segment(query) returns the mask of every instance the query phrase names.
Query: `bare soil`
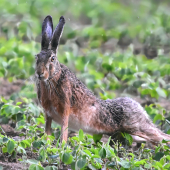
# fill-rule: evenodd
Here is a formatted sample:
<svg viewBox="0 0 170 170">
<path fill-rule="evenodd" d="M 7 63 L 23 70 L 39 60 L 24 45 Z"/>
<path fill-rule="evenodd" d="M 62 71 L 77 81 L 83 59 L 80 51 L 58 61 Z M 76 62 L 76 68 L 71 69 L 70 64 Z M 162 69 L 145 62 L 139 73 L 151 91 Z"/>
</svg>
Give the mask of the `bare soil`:
<svg viewBox="0 0 170 170">
<path fill-rule="evenodd" d="M 17 80 L 11 83 L 6 79 L 4 78 L 0 78 L 0 96 L 2 96 L 7 99 L 11 96 L 10 95 L 14 93 L 14 92 L 18 92 L 25 83 L 24 84 L 24 80 Z"/>
</svg>

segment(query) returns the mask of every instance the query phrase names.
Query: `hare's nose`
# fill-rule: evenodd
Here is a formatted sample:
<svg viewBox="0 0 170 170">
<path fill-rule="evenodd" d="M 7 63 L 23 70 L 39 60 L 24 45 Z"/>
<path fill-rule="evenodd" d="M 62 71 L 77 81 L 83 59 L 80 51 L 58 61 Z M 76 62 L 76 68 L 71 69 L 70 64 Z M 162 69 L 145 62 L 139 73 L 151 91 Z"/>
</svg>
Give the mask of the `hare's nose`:
<svg viewBox="0 0 170 170">
<path fill-rule="evenodd" d="M 44 75 L 44 72 L 37 72 L 37 76 L 40 80 Z"/>
</svg>

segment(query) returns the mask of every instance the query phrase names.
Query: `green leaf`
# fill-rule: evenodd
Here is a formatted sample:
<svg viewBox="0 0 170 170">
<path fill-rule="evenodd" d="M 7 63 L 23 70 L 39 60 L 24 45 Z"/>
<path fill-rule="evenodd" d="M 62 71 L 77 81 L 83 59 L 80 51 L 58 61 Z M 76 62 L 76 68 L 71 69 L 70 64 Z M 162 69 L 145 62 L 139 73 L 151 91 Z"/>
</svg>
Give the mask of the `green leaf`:
<svg viewBox="0 0 170 170">
<path fill-rule="evenodd" d="M 77 163 L 77 167 L 81 169 L 82 168 L 86 165 L 86 159 L 84 158 L 82 158 L 78 160 Z"/>
<path fill-rule="evenodd" d="M 2 149 L 2 152 L 5 153 L 7 152 L 7 147 L 4 146 Z"/>
<path fill-rule="evenodd" d="M 162 157 L 159 162 L 163 165 L 164 165 L 166 160 L 165 161 L 164 157 Z"/>
<path fill-rule="evenodd" d="M 93 166 L 97 169 L 101 169 L 102 167 L 102 165 L 100 163 L 96 162 L 92 162 L 94 161 L 91 162 Z"/>
<path fill-rule="evenodd" d="M 62 145 L 62 149 L 63 149 L 66 143 L 65 139 L 64 141 L 63 139 L 62 143 L 61 147 Z"/>
<path fill-rule="evenodd" d="M 127 133 L 123 132 L 125 133 L 121 133 L 123 137 L 127 139 L 130 145 L 132 145 L 133 141 L 133 139 L 131 135 Z"/>
<path fill-rule="evenodd" d="M 159 169 L 163 169 L 163 167 L 162 164 L 160 162 L 155 162 L 155 165 L 152 166 L 157 168 L 159 167 Z M 156 165 L 156 166 L 155 166 Z"/>
<path fill-rule="evenodd" d="M 133 153 L 130 153 L 128 154 L 132 156 L 131 161 L 133 161 L 135 156 Z"/>
<path fill-rule="evenodd" d="M 106 152 L 105 148 L 101 148 L 99 152 L 100 157 L 103 159 L 106 157 Z"/>
<path fill-rule="evenodd" d="M 102 158 L 94 158 L 93 160 L 98 163 L 102 163 L 104 162 L 100 159 Z"/>
<path fill-rule="evenodd" d="M 22 140 L 23 143 L 28 147 L 32 146 L 31 145 L 31 143 L 30 139 L 26 139 L 28 140 Z"/>
<path fill-rule="evenodd" d="M 45 124 L 45 121 L 43 116 L 41 114 L 40 117 L 36 118 L 37 122 L 40 123 Z"/>
<path fill-rule="evenodd" d="M 17 147 L 17 152 L 21 153 L 26 154 L 26 152 L 24 148 L 20 146 Z"/>
<path fill-rule="evenodd" d="M 71 164 L 71 169 L 74 170 L 75 170 L 76 164 L 77 163 L 73 162 Z"/>
<path fill-rule="evenodd" d="M 96 158 L 100 158 L 100 156 L 98 155 L 93 155 L 91 158 L 91 159 Z"/>
<path fill-rule="evenodd" d="M 32 143 L 34 148 L 38 148 L 41 147 L 42 143 L 43 145 L 42 141 L 35 141 Z"/>
<path fill-rule="evenodd" d="M 113 67 L 114 66 L 107 63 L 103 63 L 102 66 L 104 68 L 108 71 L 112 71 Z"/>
<path fill-rule="evenodd" d="M 83 150 L 88 156 L 92 157 L 91 152 L 88 150 Z"/>
<path fill-rule="evenodd" d="M 164 153 L 162 152 L 157 152 L 154 157 L 154 160 L 159 161 L 160 161 L 160 160 L 164 155 Z"/>
<path fill-rule="evenodd" d="M 142 159 L 144 160 L 137 161 L 133 164 L 136 166 L 144 165 L 145 164 L 147 159 Z"/>
<path fill-rule="evenodd" d="M 68 153 L 65 152 L 62 156 L 62 161 L 66 164 L 71 164 L 73 159 L 72 155 Z"/>
<path fill-rule="evenodd" d="M 145 170 L 141 167 L 135 167 L 133 168 L 131 169 L 133 170 Z"/>
<path fill-rule="evenodd" d="M 7 151 L 8 153 L 12 153 L 12 152 L 14 149 L 15 145 L 14 141 L 9 141 L 7 144 Z"/>
<path fill-rule="evenodd" d="M 16 107 L 13 107 L 12 111 L 12 115 L 19 114 L 17 113 L 21 112 L 21 110 L 19 106 L 14 106 Z"/>
<path fill-rule="evenodd" d="M 57 170 L 59 169 L 55 166 L 47 166 L 43 169 L 46 170 Z"/>
<path fill-rule="evenodd" d="M 96 143 L 100 141 L 102 137 L 102 134 L 94 134 L 93 137 L 94 142 Z"/>
<path fill-rule="evenodd" d="M 168 163 L 164 165 L 165 170 L 166 169 L 170 169 L 170 163 Z"/>
<path fill-rule="evenodd" d="M 23 148 L 27 148 L 26 147 L 25 143 L 21 141 L 20 144 Z"/>
<path fill-rule="evenodd" d="M 170 142 L 170 140 L 164 140 L 163 138 L 162 143 L 166 143 Z"/>
<path fill-rule="evenodd" d="M 44 168 L 39 165 L 33 164 L 31 165 L 30 165 L 28 170 L 44 170 Z"/>
<path fill-rule="evenodd" d="M 4 144 L 5 143 L 9 140 L 9 139 L 5 137 L 3 139 Z"/>
<path fill-rule="evenodd" d="M 23 103 L 21 102 L 17 102 L 16 104 L 17 106 Z"/>
<path fill-rule="evenodd" d="M 105 148 L 106 152 L 107 158 L 111 158 L 113 156 L 109 149 L 109 147 L 107 147 Z"/>
<path fill-rule="evenodd" d="M 1 97 L 1 99 L 3 103 L 7 103 L 7 101 L 8 100 L 4 99 L 4 97 Z"/>
<path fill-rule="evenodd" d="M 92 164 L 89 164 L 88 167 L 92 170 L 96 170 L 96 166 L 95 168 Z"/>
<path fill-rule="evenodd" d="M 39 149 L 39 153 L 41 161 L 44 162 L 46 161 L 46 152 L 44 148 L 45 147 L 42 147 Z"/>
<path fill-rule="evenodd" d="M 168 155 L 167 154 L 166 159 L 170 160 L 170 155 Z"/>
<path fill-rule="evenodd" d="M 81 128 L 79 131 L 79 141 L 82 141 L 84 136 L 83 130 Z"/>
<path fill-rule="evenodd" d="M 156 90 L 159 96 L 166 98 L 167 96 L 164 90 L 165 89 L 163 89 L 159 87 L 157 87 Z"/>
<path fill-rule="evenodd" d="M 34 159 L 28 159 L 27 158 L 26 163 L 38 165 L 39 163 L 40 162 Z"/>
<path fill-rule="evenodd" d="M 161 114 L 157 114 L 154 118 L 153 122 L 156 123 L 157 120 L 164 120 L 164 118 Z"/>
<path fill-rule="evenodd" d="M 110 147 L 109 150 L 110 151 L 112 156 L 115 156 L 115 150 L 114 149 Z"/>
<path fill-rule="evenodd" d="M 16 151 L 14 150 L 11 155 L 11 158 L 16 158 Z"/>
<path fill-rule="evenodd" d="M 59 154 L 54 155 L 48 156 L 48 157 L 52 159 L 57 159 L 55 158 L 59 157 Z"/>
<path fill-rule="evenodd" d="M 115 162 L 111 162 L 106 166 L 113 168 L 117 165 L 116 164 Z"/>
<path fill-rule="evenodd" d="M 149 169 L 151 169 L 152 165 L 150 164 L 146 164 L 145 163 L 144 168 Z"/>
<path fill-rule="evenodd" d="M 109 146 L 111 138 L 111 136 L 110 136 L 107 142 L 107 146 Z"/>
<path fill-rule="evenodd" d="M 78 141 L 79 141 L 79 138 L 75 136 L 74 135 L 71 139 Z"/>
<path fill-rule="evenodd" d="M 124 168 L 130 168 L 130 162 L 129 162 L 125 160 L 124 160 L 120 162 L 120 165 Z"/>
</svg>

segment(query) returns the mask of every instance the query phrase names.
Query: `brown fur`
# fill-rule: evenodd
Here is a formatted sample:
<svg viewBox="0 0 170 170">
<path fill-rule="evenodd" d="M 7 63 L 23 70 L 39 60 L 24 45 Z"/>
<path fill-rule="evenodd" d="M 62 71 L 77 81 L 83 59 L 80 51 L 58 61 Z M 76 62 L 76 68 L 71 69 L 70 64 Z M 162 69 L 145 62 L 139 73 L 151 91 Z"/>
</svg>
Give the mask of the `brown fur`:
<svg viewBox="0 0 170 170">
<path fill-rule="evenodd" d="M 38 97 L 40 103 L 44 109 L 46 114 L 46 132 L 48 136 L 51 132 L 51 123 L 53 119 L 56 122 L 61 125 L 62 129 L 62 140 L 67 141 L 68 133 L 68 126 L 70 129 L 77 130 L 82 129 L 86 132 L 92 134 L 107 134 L 111 135 L 119 131 L 126 132 L 130 133 L 134 138 L 134 139 L 153 142 L 154 143 L 160 142 L 162 139 L 166 139 L 170 140 L 170 136 L 158 130 L 155 126 L 150 120 L 147 114 L 140 104 L 131 99 L 127 97 L 114 99 L 103 100 L 99 99 L 79 80 L 77 78 L 65 65 L 59 63 L 56 56 L 59 41 L 64 25 L 65 21 L 63 17 L 61 17 L 59 23 L 56 28 L 52 35 L 52 18 L 48 15 L 43 22 L 42 33 L 42 51 L 37 55 L 36 60 L 37 91 Z M 51 48 L 47 47 L 50 43 Z"/>
</svg>

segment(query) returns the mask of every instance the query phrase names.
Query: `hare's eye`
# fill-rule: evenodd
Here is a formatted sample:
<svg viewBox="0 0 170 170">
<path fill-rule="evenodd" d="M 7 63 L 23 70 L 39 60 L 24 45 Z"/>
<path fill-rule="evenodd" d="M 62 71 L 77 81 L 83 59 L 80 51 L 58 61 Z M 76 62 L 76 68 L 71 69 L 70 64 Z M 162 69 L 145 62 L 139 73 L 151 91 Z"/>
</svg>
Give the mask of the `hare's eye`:
<svg viewBox="0 0 170 170">
<path fill-rule="evenodd" d="M 53 55 L 51 58 L 51 62 L 53 62 L 55 58 Z"/>
<path fill-rule="evenodd" d="M 53 62 L 55 58 L 53 55 L 51 58 L 51 62 Z"/>
</svg>

